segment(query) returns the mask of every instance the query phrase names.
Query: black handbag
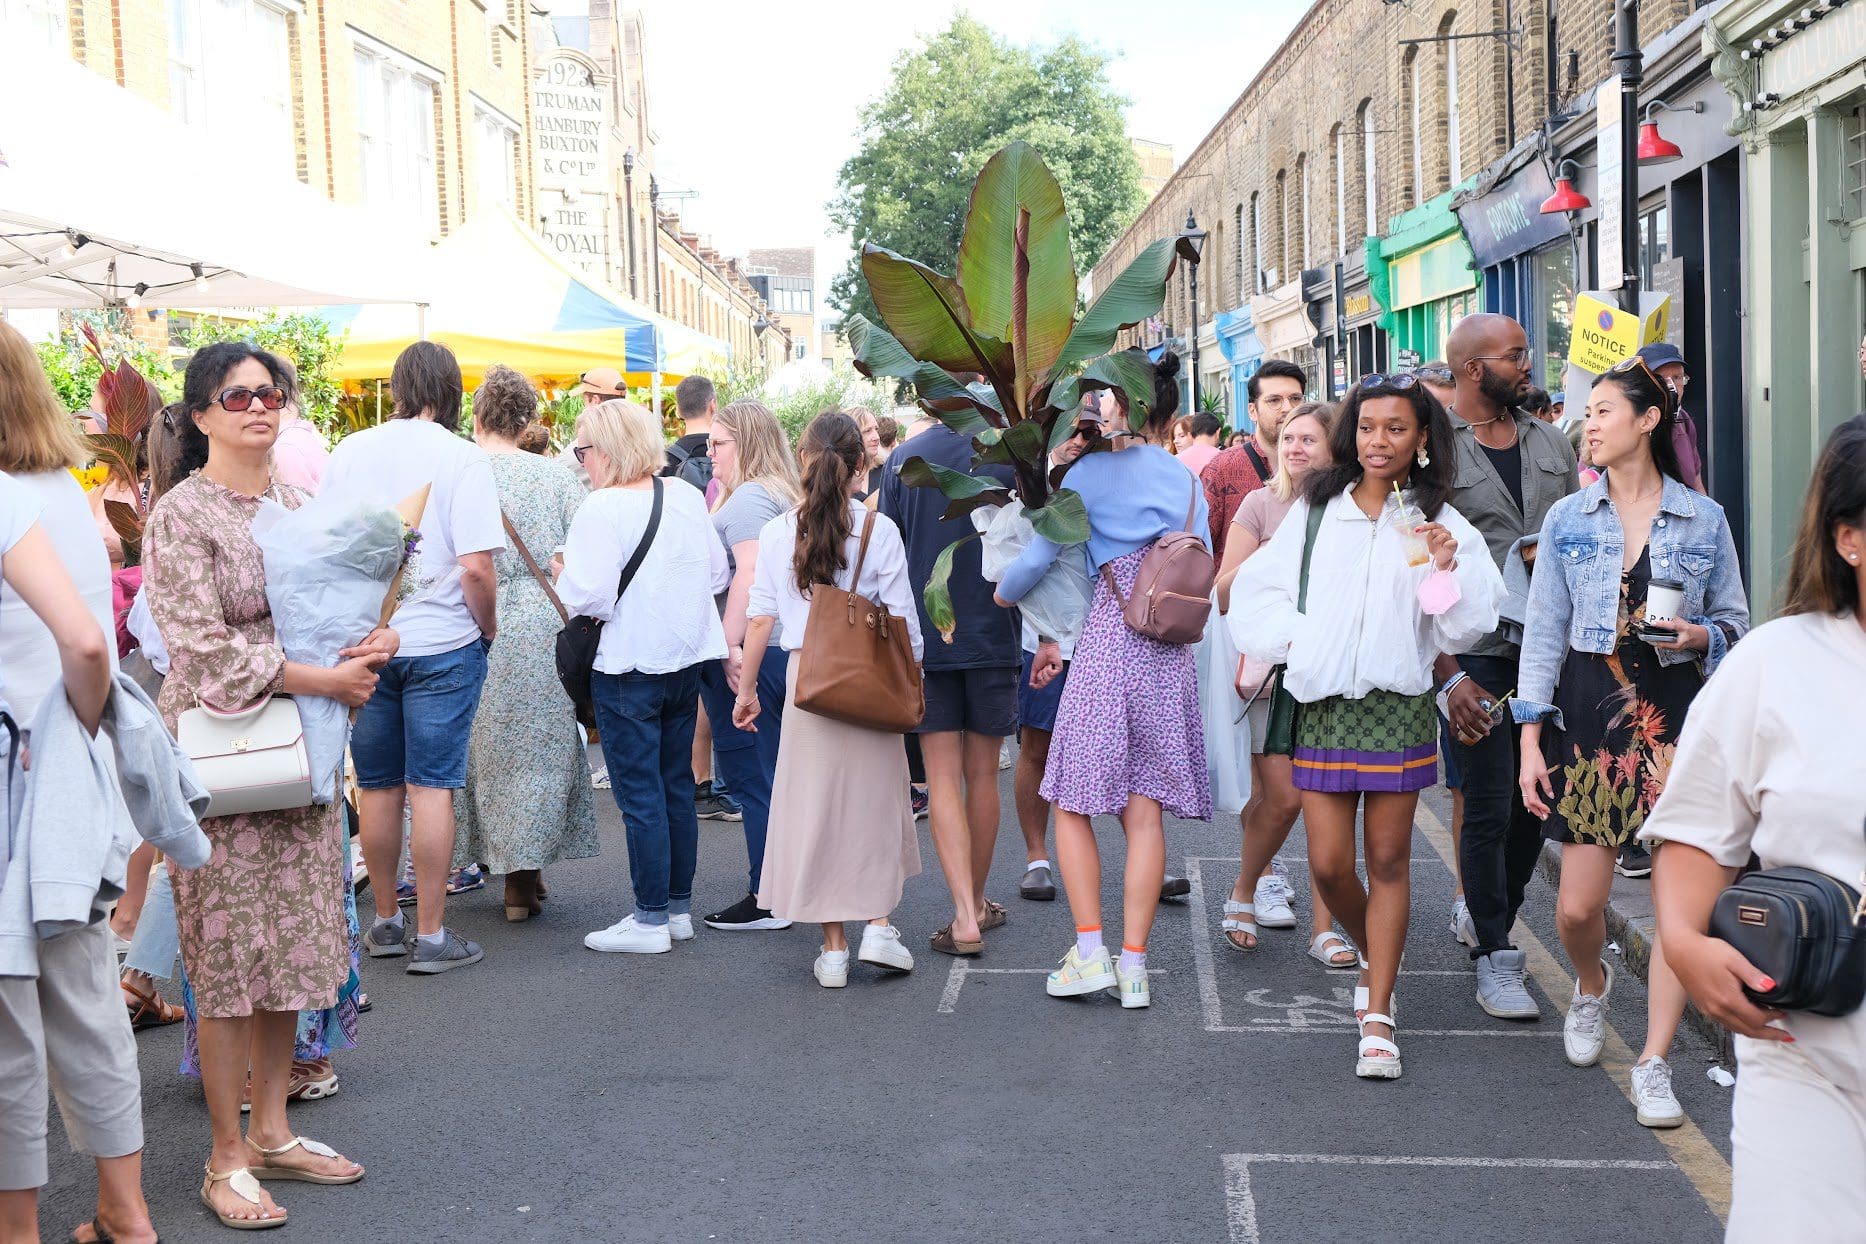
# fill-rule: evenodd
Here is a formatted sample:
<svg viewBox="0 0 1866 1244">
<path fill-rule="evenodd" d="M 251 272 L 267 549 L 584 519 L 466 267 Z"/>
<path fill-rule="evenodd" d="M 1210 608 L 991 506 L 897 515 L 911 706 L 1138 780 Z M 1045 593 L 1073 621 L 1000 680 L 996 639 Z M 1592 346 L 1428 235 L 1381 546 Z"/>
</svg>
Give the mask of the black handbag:
<svg viewBox="0 0 1866 1244">
<path fill-rule="evenodd" d="M 578 722 L 587 728 L 595 727 L 592 688 L 594 663 L 605 624 L 602 620 L 583 614 L 568 620 L 555 639 L 555 665 L 558 676 L 574 706 Z M 658 476 L 652 479 L 653 498 L 650 516 L 641 540 L 621 572 L 617 595 L 618 603 L 642 564 L 660 525 L 663 509 L 663 482 Z"/>
<path fill-rule="evenodd" d="M 1776 983 L 1771 991 L 1743 990 L 1754 1002 L 1774 1009 L 1844 1017 L 1859 1008 L 1866 993 L 1866 901 L 1858 889 L 1815 869 L 1781 867 L 1745 875 L 1718 895 L 1710 922 L 1710 934 L 1727 942 Z"/>
</svg>

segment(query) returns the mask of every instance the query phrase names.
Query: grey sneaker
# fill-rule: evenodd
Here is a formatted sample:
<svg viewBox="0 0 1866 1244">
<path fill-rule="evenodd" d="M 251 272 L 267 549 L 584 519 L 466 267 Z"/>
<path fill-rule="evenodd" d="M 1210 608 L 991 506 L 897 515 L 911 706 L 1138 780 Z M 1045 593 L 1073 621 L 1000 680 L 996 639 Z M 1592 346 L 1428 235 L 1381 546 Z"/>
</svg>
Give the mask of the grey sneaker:
<svg viewBox="0 0 1866 1244">
<path fill-rule="evenodd" d="M 1476 997 L 1481 1008 L 1490 1015 L 1498 1018 L 1532 1020 L 1540 1018 L 1539 1006 L 1527 991 L 1525 980 L 1525 953 L 1519 950 L 1493 951 L 1478 958 Z"/>
<path fill-rule="evenodd" d="M 386 923 L 374 924 L 363 936 L 363 946 L 370 957 L 400 957 L 409 953 L 408 942 L 412 937 L 412 924 L 403 917 Z"/>
<path fill-rule="evenodd" d="M 443 929 L 442 942 L 436 947 L 414 939 L 413 958 L 406 970 L 407 974 L 436 974 L 477 963 L 483 958 L 483 950 L 480 945 L 462 937 L 450 930 Z"/>
</svg>

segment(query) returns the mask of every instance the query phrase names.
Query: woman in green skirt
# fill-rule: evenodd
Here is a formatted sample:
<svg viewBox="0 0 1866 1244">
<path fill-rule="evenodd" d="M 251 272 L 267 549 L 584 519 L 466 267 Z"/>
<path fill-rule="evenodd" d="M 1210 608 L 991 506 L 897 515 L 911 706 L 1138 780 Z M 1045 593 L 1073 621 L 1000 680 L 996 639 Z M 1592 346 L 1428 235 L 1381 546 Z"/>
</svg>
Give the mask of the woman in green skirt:
<svg viewBox="0 0 1866 1244">
<path fill-rule="evenodd" d="M 1419 791 L 1436 782 L 1437 722 L 1432 699 L 1432 664 L 1437 653 L 1461 653 L 1495 628 L 1504 585 L 1482 537 L 1450 504 L 1452 432 L 1444 408 L 1412 374 L 1365 376 L 1348 394 L 1330 436 L 1333 466 L 1311 472 L 1302 499 L 1265 548 L 1245 564 L 1233 587 L 1229 622 L 1241 652 L 1286 666 L 1282 685 L 1298 705 L 1293 728 L 1293 776 L 1302 804 L 1313 874 L 1333 912 L 1365 954 L 1354 1007 L 1361 1030 L 1355 1074 L 1365 1078 L 1398 1079 L 1402 1064 L 1393 1036 L 1393 989 L 1408 927 L 1412 823 Z M 1355 819 L 1363 817 L 1368 888 L 1363 890 L 1355 869 Z"/>
</svg>

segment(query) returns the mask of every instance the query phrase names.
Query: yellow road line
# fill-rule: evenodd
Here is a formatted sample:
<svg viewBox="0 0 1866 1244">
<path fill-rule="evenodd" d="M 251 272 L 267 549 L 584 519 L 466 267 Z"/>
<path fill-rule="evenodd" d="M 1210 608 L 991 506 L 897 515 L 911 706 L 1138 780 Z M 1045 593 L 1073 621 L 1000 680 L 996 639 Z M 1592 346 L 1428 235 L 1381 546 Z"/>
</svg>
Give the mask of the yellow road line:
<svg viewBox="0 0 1866 1244">
<path fill-rule="evenodd" d="M 1731 1197 L 1731 1167 L 1723 1155 L 1688 1116 L 1680 1127 L 1669 1129 L 1651 1129 L 1682 1173 L 1688 1178 L 1720 1222 L 1728 1222 Z M 1565 1019 L 1575 982 L 1548 949 L 1520 920 L 1512 934 L 1525 953 L 1529 969 Z M 1609 1021 L 1598 1066 L 1632 1104 L 1630 1074 L 1637 1051 L 1622 1038 Z M 1417 826 L 1448 868 L 1456 870 L 1450 832 L 1422 799 L 1417 812 Z"/>
</svg>

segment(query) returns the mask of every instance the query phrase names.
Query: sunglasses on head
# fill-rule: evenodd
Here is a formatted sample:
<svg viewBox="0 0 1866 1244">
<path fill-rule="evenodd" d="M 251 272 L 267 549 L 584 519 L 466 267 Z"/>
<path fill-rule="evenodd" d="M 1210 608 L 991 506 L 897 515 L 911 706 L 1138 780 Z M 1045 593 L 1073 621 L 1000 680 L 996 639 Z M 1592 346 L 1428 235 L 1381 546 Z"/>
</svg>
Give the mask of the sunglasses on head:
<svg viewBox="0 0 1866 1244">
<path fill-rule="evenodd" d="M 1411 374 L 1421 380 L 1446 386 L 1455 385 L 1455 378 L 1450 368 L 1446 367 L 1421 367 L 1413 369 Z"/>
<path fill-rule="evenodd" d="M 1421 382 L 1421 378 L 1413 373 L 1402 372 L 1393 374 L 1371 373 L 1362 376 L 1359 381 L 1359 386 L 1364 392 L 1376 389 L 1388 389 L 1398 391 L 1405 391 L 1417 387 Z"/>
<path fill-rule="evenodd" d="M 215 401 L 229 412 L 244 412 L 250 409 L 255 399 L 267 410 L 279 411 L 287 402 L 287 393 L 277 385 L 264 385 L 257 388 L 233 387 L 224 390 L 216 396 Z"/>
<path fill-rule="evenodd" d="M 1635 354 L 1613 365 L 1604 374 L 1608 376 L 1619 376 L 1629 374 L 1635 370 L 1641 371 L 1663 390 L 1669 390 L 1669 386 L 1656 374 L 1640 355 Z"/>
</svg>

